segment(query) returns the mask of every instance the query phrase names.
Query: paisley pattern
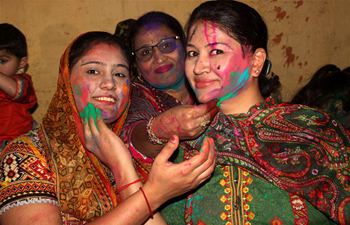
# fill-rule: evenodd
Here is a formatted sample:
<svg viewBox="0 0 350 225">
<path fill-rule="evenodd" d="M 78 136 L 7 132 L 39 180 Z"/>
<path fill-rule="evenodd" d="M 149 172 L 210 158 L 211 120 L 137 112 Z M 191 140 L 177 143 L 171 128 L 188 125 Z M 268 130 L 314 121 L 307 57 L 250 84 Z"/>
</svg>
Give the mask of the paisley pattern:
<svg viewBox="0 0 350 225">
<path fill-rule="evenodd" d="M 202 137 L 195 141 L 189 143 L 184 153 L 186 159 L 195 152 L 191 148 L 199 149 L 204 136 L 213 136 L 217 150 L 217 167 L 213 176 L 206 184 L 187 197 L 184 214 L 186 224 L 330 224 L 334 222 L 342 224 L 350 224 L 349 185 L 349 157 L 350 145 L 349 132 L 326 114 L 302 105 L 276 104 L 274 98 L 267 98 L 264 102 L 251 108 L 247 114 L 233 115 L 226 115 L 218 113 L 210 126 Z M 168 212 L 181 209 L 175 206 L 181 203 L 177 203 L 165 209 L 164 215 L 172 225 L 174 220 Z"/>
</svg>

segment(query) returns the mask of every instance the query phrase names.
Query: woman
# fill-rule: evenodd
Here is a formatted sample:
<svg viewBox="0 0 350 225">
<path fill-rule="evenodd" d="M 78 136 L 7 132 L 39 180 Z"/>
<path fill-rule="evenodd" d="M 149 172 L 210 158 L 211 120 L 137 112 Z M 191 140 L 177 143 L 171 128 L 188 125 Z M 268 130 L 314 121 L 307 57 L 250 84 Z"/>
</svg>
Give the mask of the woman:
<svg viewBox="0 0 350 225">
<path fill-rule="evenodd" d="M 126 147 L 114 133 L 119 133 L 126 116 L 129 97 L 129 62 L 125 51 L 117 38 L 107 32 L 89 32 L 78 37 L 67 49 L 61 59 L 57 90 L 40 127 L 10 143 L 0 155 L 0 161 L 2 170 L 0 178 L 0 223 L 9 225 L 17 224 L 143 224 L 149 217 L 147 224 L 166 224 L 159 215 L 153 215 L 153 211 L 168 199 L 183 193 L 196 186 L 209 176 L 213 167 L 213 151 L 210 139 L 203 147 L 203 153 L 199 154 L 196 159 L 180 164 L 169 163 L 168 159 L 178 145 L 178 138 L 174 135 L 156 159 L 148 181 L 143 187 L 132 164 L 131 157 Z M 171 181 L 166 181 L 169 172 L 175 179 Z"/>
<path fill-rule="evenodd" d="M 130 37 L 132 52 L 138 72 L 139 81 L 134 82 L 132 85 L 131 107 L 123 131 L 122 136 L 125 142 L 129 144 L 129 148 L 133 156 L 140 165 L 140 173 L 146 177 L 154 157 L 158 154 L 164 144 L 174 134 L 179 136 L 180 140 L 191 139 L 199 135 L 207 126 L 215 110 L 210 111 L 208 105 L 193 106 L 194 100 L 185 77 L 184 66 L 185 55 L 184 50 L 185 35 L 181 26 L 175 18 L 163 12 L 149 12 L 139 18 L 134 22 L 130 32 Z"/>
<path fill-rule="evenodd" d="M 252 8 L 242 3 L 234 1 L 211 1 L 200 4 L 192 13 L 188 23 L 187 57 L 185 66 L 188 79 L 201 104 L 217 98 L 220 110 L 209 127 L 199 139 L 191 143 L 185 151 L 185 158 L 191 157 L 192 152 L 191 147 L 199 146 L 205 136 L 213 137 L 217 151 L 217 166 L 211 179 L 183 201 L 172 205 L 166 209 L 163 215 L 169 224 L 184 224 L 175 222 L 182 214 L 186 224 L 329 224 L 335 223 L 350 224 L 349 165 L 350 138 L 346 130 L 326 114 L 302 105 L 278 104 L 272 97 L 267 97 L 274 89 L 268 84 L 276 82 L 277 77 L 267 73 L 266 65 L 267 53 L 267 28 L 261 16 Z"/>
</svg>

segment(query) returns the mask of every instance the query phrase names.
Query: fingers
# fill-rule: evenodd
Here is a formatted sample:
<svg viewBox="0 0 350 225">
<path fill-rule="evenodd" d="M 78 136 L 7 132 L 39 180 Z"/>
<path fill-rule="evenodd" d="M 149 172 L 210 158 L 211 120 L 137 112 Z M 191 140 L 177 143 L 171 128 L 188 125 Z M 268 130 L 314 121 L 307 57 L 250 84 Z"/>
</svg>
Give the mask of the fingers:
<svg viewBox="0 0 350 225">
<path fill-rule="evenodd" d="M 191 172 L 195 172 L 198 175 L 206 170 L 212 164 L 215 159 L 215 148 L 214 143 L 212 138 L 210 138 L 206 137 L 203 143 L 199 154 L 193 157 L 192 158 L 181 163 L 182 164 L 184 165 L 184 169 L 182 170 L 183 174 L 187 174 Z"/>
<path fill-rule="evenodd" d="M 156 158 L 155 161 L 163 163 L 166 162 L 168 162 L 169 159 L 177 148 L 179 144 L 179 137 L 175 135 L 172 135 L 168 142 L 165 145 Z"/>
</svg>

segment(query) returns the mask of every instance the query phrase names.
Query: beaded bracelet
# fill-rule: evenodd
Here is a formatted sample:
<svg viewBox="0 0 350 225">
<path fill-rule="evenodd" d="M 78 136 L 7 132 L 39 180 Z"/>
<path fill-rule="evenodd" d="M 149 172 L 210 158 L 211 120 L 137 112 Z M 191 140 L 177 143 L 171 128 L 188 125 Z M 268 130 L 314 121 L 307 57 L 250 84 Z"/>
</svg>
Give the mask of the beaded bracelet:
<svg viewBox="0 0 350 225">
<path fill-rule="evenodd" d="M 153 212 L 151 208 L 150 204 L 142 187 L 140 187 L 140 190 L 142 194 L 143 195 L 145 200 L 150 213 L 150 214 L 149 218 L 153 219 Z"/>
<path fill-rule="evenodd" d="M 132 185 L 142 181 L 141 179 L 138 179 L 130 183 L 123 185 L 118 188 L 117 187 L 118 192 L 120 192 Z"/>
<path fill-rule="evenodd" d="M 154 117 L 151 117 L 146 126 L 146 130 L 148 135 L 149 141 L 153 144 L 163 145 L 163 144 L 167 142 L 167 140 L 158 138 L 153 132 L 152 130 L 152 126 Z"/>
</svg>

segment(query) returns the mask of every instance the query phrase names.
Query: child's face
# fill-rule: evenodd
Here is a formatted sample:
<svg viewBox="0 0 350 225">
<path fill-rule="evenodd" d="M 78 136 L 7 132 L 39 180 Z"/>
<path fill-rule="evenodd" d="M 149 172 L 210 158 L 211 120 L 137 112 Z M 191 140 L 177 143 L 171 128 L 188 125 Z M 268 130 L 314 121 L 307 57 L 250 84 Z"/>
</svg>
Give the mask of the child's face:
<svg viewBox="0 0 350 225">
<path fill-rule="evenodd" d="M 8 50 L 2 49 L 4 50 L 0 50 L 0 73 L 5 74 L 3 75 L 11 76 L 17 73 L 17 72 L 20 67 L 21 60 L 19 58 L 12 54 L 7 51 Z"/>
</svg>

